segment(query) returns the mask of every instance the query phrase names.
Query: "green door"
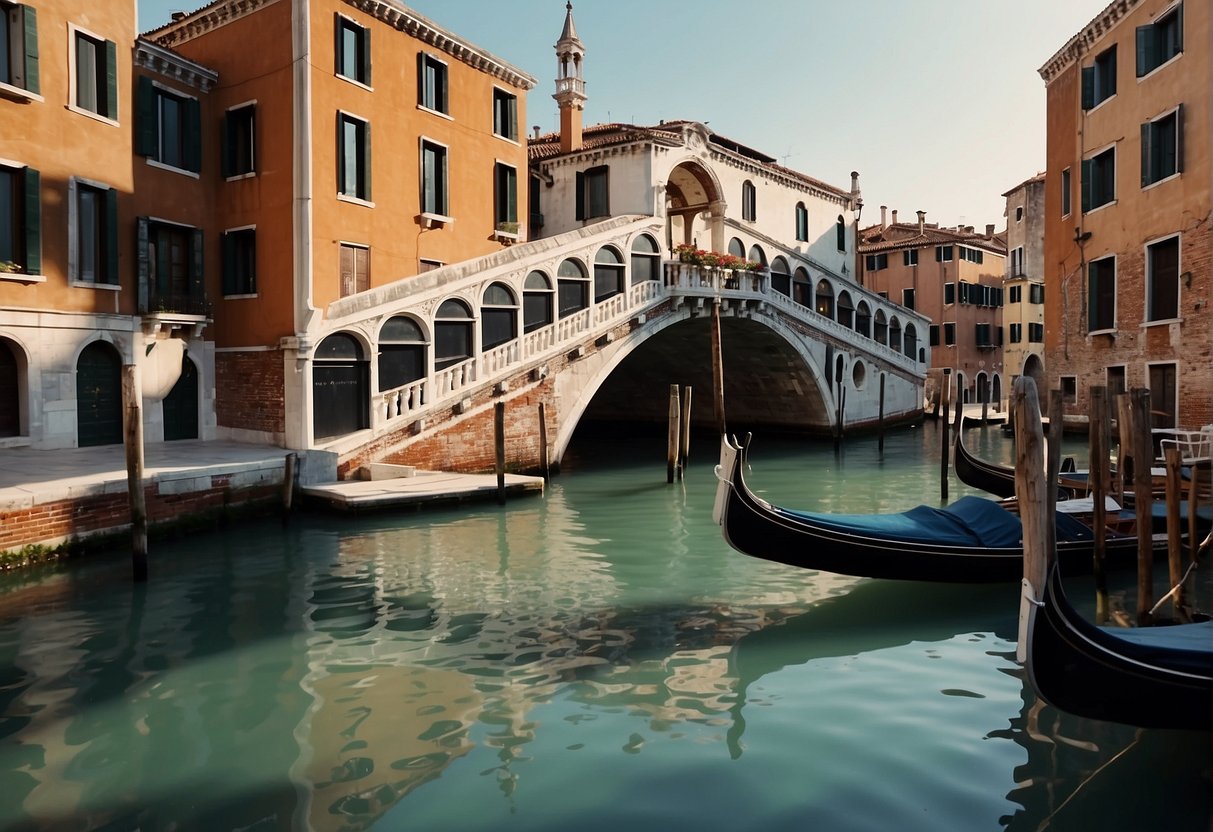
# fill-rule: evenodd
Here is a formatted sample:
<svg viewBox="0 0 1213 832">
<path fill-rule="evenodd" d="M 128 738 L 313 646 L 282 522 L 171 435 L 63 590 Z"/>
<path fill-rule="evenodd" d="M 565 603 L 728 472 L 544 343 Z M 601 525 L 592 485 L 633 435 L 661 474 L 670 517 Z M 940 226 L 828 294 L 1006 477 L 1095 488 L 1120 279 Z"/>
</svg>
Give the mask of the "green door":
<svg viewBox="0 0 1213 832">
<path fill-rule="evenodd" d="M 77 373 L 78 443 L 81 447 L 123 443 L 121 380 L 121 359 L 116 349 L 106 342 L 97 341 L 91 344 L 83 350 L 78 361 Z"/>
<path fill-rule="evenodd" d="M 183 357 L 180 377 L 163 402 L 164 439 L 168 441 L 198 438 L 198 383 L 197 372 L 193 363 L 188 357 Z"/>
<path fill-rule="evenodd" d="M 18 365 L 12 349 L 4 340 L 0 338 L 0 437 L 17 436 L 20 432 L 20 417 L 19 406 L 20 398 Z"/>
</svg>

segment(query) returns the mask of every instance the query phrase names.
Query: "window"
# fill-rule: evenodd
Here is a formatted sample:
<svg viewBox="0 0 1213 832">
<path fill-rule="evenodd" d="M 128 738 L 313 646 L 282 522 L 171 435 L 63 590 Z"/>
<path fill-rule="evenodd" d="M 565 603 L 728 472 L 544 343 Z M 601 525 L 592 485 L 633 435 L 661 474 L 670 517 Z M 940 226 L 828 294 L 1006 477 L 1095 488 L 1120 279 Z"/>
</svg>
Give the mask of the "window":
<svg viewBox="0 0 1213 832">
<path fill-rule="evenodd" d="M 937 325 L 929 325 L 928 336 L 929 342 L 929 346 L 939 346 L 940 342 L 940 327 Z"/>
<path fill-rule="evenodd" d="M 822 278 L 817 284 L 815 292 L 816 303 L 815 310 L 817 313 L 832 319 L 834 315 L 834 292 L 832 284 L 828 281 Z"/>
<path fill-rule="evenodd" d="M 1044 326 L 1042 323 L 1034 322 L 1030 322 L 1028 325 L 1029 342 L 1034 343 L 1043 343 L 1044 339 Z"/>
<path fill-rule="evenodd" d="M 1182 171 L 1182 160 L 1181 156 L 1183 123 L 1183 105 L 1154 120 L 1141 125 L 1141 186 L 1145 187 Z"/>
<path fill-rule="evenodd" d="M 1062 396 L 1063 403 L 1068 404 L 1074 404 L 1077 400 L 1077 381 L 1075 376 L 1061 376 L 1059 380 Z"/>
<path fill-rule="evenodd" d="M 1071 204 L 1071 168 L 1065 168 L 1061 173 L 1061 212 L 1063 217 L 1069 215 L 1072 209 Z"/>
<path fill-rule="evenodd" d="M 1183 5 L 1182 2 L 1169 11 L 1161 15 L 1151 24 L 1136 27 L 1136 49 L 1137 55 L 1136 76 L 1140 78 L 1148 74 L 1183 51 L 1183 42 L 1182 21 Z"/>
<path fill-rule="evenodd" d="M 887 269 L 888 265 L 887 257 L 887 253 L 883 254 L 867 255 L 865 259 L 865 266 L 866 270 L 872 272 Z"/>
<path fill-rule="evenodd" d="M 588 307 L 588 288 L 589 282 L 584 268 L 578 260 L 566 259 L 559 266 L 557 275 L 558 291 L 559 317 L 564 318 Z"/>
<path fill-rule="evenodd" d="M 445 217 L 448 213 L 447 168 L 447 148 L 424 140 L 421 145 L 422 167 L 421 212 Z"/>
<path fill-rule="evenodd" d="M 1082 211 L 1087 212 L 1115 200 L 1115 147 L 1111 147 L 1082 163 Z"/>
<path fill-rule="evenodd" d="M 770 265 L 770 281 L 771 289 L 787 297 L 791 297 L 792 291 L 792 278 L 787 260 L 781 256 L 775 256 Z"/>
<path fill-rule="evenodd" d="M 100 185 L 79 181 L 73 178 L 69 180 L 69 273 L 71 281 L 109 285 L 118 285 L 118 275 L 117 190 Z"/>
<path fill-rule="evenodd" d="M 953 259 L 953 246 L 949 245 L 944 246 L 937 246 L 935 250 L 935 258 L 936 262 L 951 262 Z"/>
<path fill-rule="evenodd" d="M 903 252 L 903 266 L 918 266 L 918 249 L 909 249 L 904 251 Z"/>
<path fill-rule="evenodd" d="M 951 282 L 944 283 L 944 301 L 945 305 L 949 305 L 955 303 L 955 283 Z"/>
<path fill-rule="evenodd" d="M 379 389 L 383 391 L 395 389 L 424 378 L 426 374 L 426 355 L 427 343 L 421 328 L 417 322 L 407 316 L 394 316 L 386 321 L 380 332 L 378 357 L 379 379 Z"/>
<path fill-rule="evenodd" d="M 494 173 L 495 208 L 494 217 L 497 230 L 516 233 L 518 229 L 517 218 L 517 173 L 514 167 L 499 162 L 495 164 Z"/>
<path fill-rule="evenodd" d="M 494 134 L 516 141 L 518 137 L 517 122 L 517 101 L 516 96 L 498 88 L 493 89 L 493 102 Z"/>
<path fill-rule="evenodd" d="M 836 308 L 836 319 L 839 323 L 848 328 L 853 328 L 854 324 L 854 305 L 850 293 L 844 290 L 838 293 Z M 878 322 L 883 314 L 878 310 Z"/>
<path fill-rule="evenodd" d="M 38 171 L 28 167 L 12 167 L 0 166 L 0 262 L 12 263 L 20 273 L 31 275 L 39 274 L 41 270 L 41 241 L 40 228 L 41 216 L 40 175 Z"/>
<path fill-rule="evenodd" d="M 256 240 L 254 227 L 225 231 L 222 237 L 222 279 L 223 295 L 228 296 L 255 295 L 257 291 L 256 278 Z"/>
<path fill-rule="evenodd" d="M 483 298 L 481 310 L 482 350 L 488 350 L 514 340 L 517 336 L 517 316 L 518 306 L 513 292 L 503 283 L 495 282 L 486 289 Z"/>
<path fill-rule="evenodd" d="M 1015 215 L 1017 224 L 1018 223 L 1022 222 L 1024 217 L 1024 208 L 1021 206 L 1017 206 Z"/>
<path fill-rule="evenodd" d="M 656 241 L 651 237 L 645 234 L 640 234 L 633 243 L 631 253 L 631 281 L 632 285 L 649 281 L 658 281 L 661 277 L 661 265 L 660 252 Z"/>
<path fill-rule="evenodd" d="M 418 73 L 419 95 L 418 102 L 421 107 L 444 114 L 448 114 L 447 87 L 447 68 L 446 64 L 430 54 L 424 53 L 418 53 Z"/>
<path fill-rule="evenodd" d="M 435 371 L 442 370 L 471 358 L 473 342 L 473 319 L 470 309 L 461 301 L 452 299 L 443 302 L 438 308 L 435 317 Z"/>
<path fill-rule="evenodd" d="M 944 341 L 945 345 L 953 345 L 956 343 L 955 336 L 955 322 L 945 323 L 943 325 Z"/>
<path fill-rule="evenodd" d="M 1146 258 L 1147 298 L 1146 321 L 1172 320 L 1178 318 L 1179 270 L 1179 237 L 1175 236 L 1146 246 Z"/>
<path fill-rule="evenodd" d="M 39 72 L 36 9 L 30 6 L 0 2 L 0 83 L 37 95 L 40 89 Z"/>
<path fill-rule="evenodd" d="M 742 220 L 756 221 L 756 189 L 752 182 L 746 180 L 742 186 Z"/>
<path fill-rule="evenodd" d="M 960 255 L 962 260 L 979 264 L 984 263 L 984 254 L 982 251 L 964 246 L 960 246 Z"/>
<path fill-rule="evenodd" d="M 75 84 L 74 103 L 76 107 L 112 119 L 118 119 L 116 43 L 93 37 L 76 30 L 74 40 Z"/>
<path fill-rule="evenodd" d="M 802 267 L 798 267 L 793 277 L 793 300 L 800 305 L 806 307 L 812 307 L 811 279 L 807 270 Z"/>
<path fill-rule="evenodd" d="M 370 289 L 370 276 L 369 251 L 368 247 L 342 243 L 340 247 L 339 258 L 339 296 L 344 297 Z"/>
<path fill-rule="evenodd" d="M 1045 285 L 1041 283 L 1034 283 L 1029 285 L 1029 302 L 1033 304 L 1044 304 Z"/>
<path fill-rule="evenodd" d="M 1148 364 L 1148 385 L 1150 392 L 1151 428 L 1176 427 L 1178 411 L 1178 392 L 1177 365 L 1173 363 L 1161 363 L 1159 364 Z"/>
<path fill-rule="evenodd" d="M 523 303 L 523 314 L 524 332 L 530 332 L 553 323 L 553 300 L 554 294 L 550 281 L 544 273 L 537 271 L 532 271 L 527 276 L 524 284 Z"/>
<path fill-rule="evenodd" d="M 371 200 L 371 143 L 370 126 L 368 122 L 348 114 L 338 112 L 338 191 L 340 195 L 367 201 Z"/>
<path fill-rule="evenodd" d="M 1009 326 L 1009 343 L 1020 343 L 1022 340 L 1022 324 L 1018 323 L 1011 323 Z"/>
<path fill-rule="evenodd" d="M 872 338 L 872 318 L 871 309 L 866 301 L 861 301 L 856 309 L 855 318 L 855 331 L 865 337 Z M 883 322 L 883 312 L 877 312 L 882 317 L 880 318 Z"/>
<path fill-rule="evenodd" d="M 846 251 L 846 224 L 842 215 L 839 215 L 836 220 L 836 247 L 838 251 Z"/>
<path fill-rule="evenodd" d="M 200 106 L 197 99 L 176 94 L 155 84 L 149 77 L 141 76 L 138 80 L 136 150 L 139 154 L 167 166 L 196 173 L 201 170 L 201 125 Z"/>
<path fill-rule="evenodd" d="M 796 206 L 795 211 L 795 239 L 798 241 L 808 241 L 808 214 L 807 209 L 803 202 L 799 202 Z"/>
<path fill-rule="evenodd" d="M 1022 302 L 1022 286 L 1017 285 L 1009 287 L 1009 304 L 1018 304 Z"/>
<path fill-rule="evenodd" d="M 1022 246 L 1013 248 L 1011 252 L 1010 265 L 1011 265 L 1010 274 L 1013 277 L 1024 276 L 1024 250 Z M 1017 302 L 1014 298 L 1012 302 Z"/>
<path fill-rule="evenodd" d="M 609 216 L 609 167 L 604 165 L 592 168 L 576 174 L 576 219 L 585 220 Z"/>
<path fill-rule="evenodd" d="M 206 314 L 207 308 L 203 278 L 203 233 L 201 229 L 139 217 L 137 221 L 137 259 L 140 312 L 145 313 L 152 310 L 162 310 L 193 314 Z"/>
<path fill-rule="evenodd" d="M 987 322 L 980 322 L 975 324 L 975 343 L 978 348 L 986 348 L 994 346 L 991 340 L 991 324 Z"/>
<path fill-rule="evenodd" d="M 370 30 L 361 26 L 349 19 L 338 14 L 336 18 L 336 75 L 370 87 L 371 81 L 370 48 Z"/>
<path fill-rule="evenodd" d="M 903 288 L 902 293 L 902 305 L 908 309 L 914 310 L 916 301 L 914 288 Z"/>
<path fill-rule="evenodd" d="M 255 172 L 255 104 L 247 104 L 225 111 L 224 140 L 222 147 L 222 160 L 223 176 L 228 178 L 247 175 Z"/>
<path fill-rule="evenodd" d="M 1111 403 L 1112 397 L 1123 394 L 1127 391 L 1126 374 L 1126 367 L 1122 365 L 1120 366 L 1110 366 L 1106 368 L 1106 380 L 1107 394 Z"/>
<path fill-rule="evenodd" d="M 1116 94 L 1116 46 L 1113 46 L 1096 56 L 1093 66 L 1082 68 L 1082 109 L 1089 110 Z"/>
<path fill-rule="evenodd" d="M 624 291 L 624 264 L 621 255 L 613 248 L 605 246 L 598 250 L 595 257 L 594 274 L 594 303 L 599 303 Z"/>
<path fill-rule="evenodd" d="M 1115 257 L 1107 257 L 1091 262 L 1088 267 L 1088 332 L 1111 330 L 1115 328 L 1116 272 Z"/>
</svg>

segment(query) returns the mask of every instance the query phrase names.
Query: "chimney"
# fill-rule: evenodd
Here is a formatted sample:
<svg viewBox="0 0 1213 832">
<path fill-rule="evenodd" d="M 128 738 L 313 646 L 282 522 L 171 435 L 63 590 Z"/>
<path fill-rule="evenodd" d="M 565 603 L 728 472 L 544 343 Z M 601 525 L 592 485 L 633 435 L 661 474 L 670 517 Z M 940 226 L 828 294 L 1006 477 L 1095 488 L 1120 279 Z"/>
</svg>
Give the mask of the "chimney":
<svg viewBox="0 0 1213 832">
<path fill-rule="evenodd" d="M 926 212 L 922 210 L 917 211 L 918 221 L 918 231 L 919 235 L 924 234 Z"/>
<path fill-rule="evenodd" d="M 532 130 L 533 128 L 533 136 L 536 141 L 539 137 L 541 128 L 540 125 L 533 125 Z"/>
<path fill-rule="evenodd" d="M 991 223 L 986 225 L 985 237 L 990 238 L 994 237 L 995 225 Z"/>
<path fill-rule="evenodd" d="M 893 209 L 891 213 L 891 217 L 892 225 L 897 225 L 898 221 L 898 213 L 897 209 Z"/>
<path fill-rule="evenodd" d="M 887 223 L 886 219 L 887 213 L 887 206 L 881 204 L 880 208 L 881 216 L 881 230 L 884 231 L 887 227 Z"/>
<path fill-rule="evenodd" d="M 175 23 L 180 21 L 184 19 L 188 15 L 183 11 L 174 11 L 171 15 L 171 21 Z"/>
</svg>

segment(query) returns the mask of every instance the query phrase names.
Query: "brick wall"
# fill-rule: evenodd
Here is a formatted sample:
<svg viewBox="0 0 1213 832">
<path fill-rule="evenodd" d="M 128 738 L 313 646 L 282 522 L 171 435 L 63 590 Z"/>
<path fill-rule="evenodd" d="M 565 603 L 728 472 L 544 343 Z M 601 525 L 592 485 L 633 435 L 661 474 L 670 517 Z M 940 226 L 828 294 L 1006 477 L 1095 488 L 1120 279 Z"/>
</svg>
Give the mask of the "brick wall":
<svg viewBox="0 0 1213 832">
<path fill-rule="evenodd" d="M 281 434 L 285 429 L 285 406 L 283 356 L 280 350 L 252 352 L 224 352 L 216 354 L 216 416 L 218 426 L 276 434 Z"/>
</svg>

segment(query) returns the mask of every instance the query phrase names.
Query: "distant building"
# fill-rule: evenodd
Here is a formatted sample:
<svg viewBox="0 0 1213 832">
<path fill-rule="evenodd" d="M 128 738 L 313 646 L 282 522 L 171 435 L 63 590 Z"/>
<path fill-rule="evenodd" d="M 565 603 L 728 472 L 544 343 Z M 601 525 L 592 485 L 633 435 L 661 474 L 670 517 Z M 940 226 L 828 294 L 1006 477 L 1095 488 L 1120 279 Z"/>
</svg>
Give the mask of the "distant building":
<svg viewBox="0 0 1213 832">
<path fill-rule="evenodd" d="M 1089 387 L 1106 384 L 1110 393 L 1148 386 L 1156 427 L 1213 423 L 1213 255 L 1210 229 L 1213 138 L 1210 134 L 1213 25 L 1209 3 L 1190 0 L 1119 0 L 1109 4 L 1038 70 L 1046 85 L 1048 131 L 1045 205 L 1046 361 L 1051 384 L 1060 385 L 1068 414 L 1081 417 L 1088 412 Z"/>
<path fill-rule="evenodd" d="M 1007 247 L 1006 270 L 1003 282 L 1003 364 L 1010 383 L 1020 375 L 1030 375 L 1041 389 L 1045 389 L 1046 381 L 1044 365 L 1044 313 L 1045 305 L 1044 268 L 1044 201 L 1045 175 L 1041 173 L 1021 183 L 1005 193 L 1007 225 L 1006 238 Z"/>
<path fill-rule="evenodd" d="M 992 224 L 979 234 L 972 226 L 947 228 L 926 222 L 926 213 L 919 210 L 917 223 L 900 223 L 895 210 L 889 223 L 886 205 L 881 207 L 881 223 L 862 229 L 858 248 L 860 281 L 866 288 L 930 319 L 929 338 L 932 371 L 953 370 L 953 389 L 961 392 L 964 402 L 999 402 L 1004 396 L 1003 319 L 1002 314 L 1006 248 L 1005 235 L 996 233 Z M 871 323 L 878 333 L 887 323 L 876 317 Z"/>
</svg>

